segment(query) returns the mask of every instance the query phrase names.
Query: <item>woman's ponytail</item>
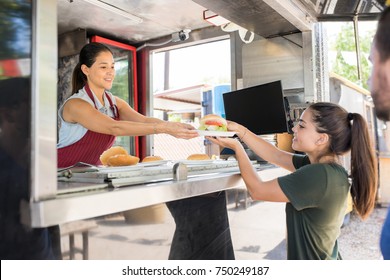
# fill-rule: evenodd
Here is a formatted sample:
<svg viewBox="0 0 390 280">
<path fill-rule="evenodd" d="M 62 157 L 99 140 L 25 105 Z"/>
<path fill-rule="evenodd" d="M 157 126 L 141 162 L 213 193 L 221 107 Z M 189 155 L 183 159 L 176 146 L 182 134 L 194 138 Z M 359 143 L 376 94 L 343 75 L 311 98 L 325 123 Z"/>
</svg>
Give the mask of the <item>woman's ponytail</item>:
<svg viewBox="0 0 390 280">
<path fill-rule="evenodd" d="M 341 156 L 351 150 L 351 174 L 352 180 L 351 193 L 355 208 L 357 212 L 363 219 L 367 218 L 372 211 L 375 205 L 378 177 L 377 162 L 371 137 L 368 130 L 367 123 L 361 115 L 357 113 L 349 113 L 343 108 L 337 104 L 326 102 L 313 103 L 309 108 L 313 111 L 313 120 L 316 124 L 317 132 L 329 134 L 331 141 L 327 154 Z"/>
<path fill-rule="evenodd" d="M 73 71 L 72 78 L 72 94 L 73 94 L 77 93 L 80 89 L 84 87 L 84 86 L 87 81 L 87 79 L 84 73 L 82 72 L 81 67 L 81 63 L 79 62 L 75 67 Z"/>
<path fill-rule="evenodd" d="M 363 219 L 367 218 L 374 208 L 376 199 L 378 175 L 376 156 L 374 152 L 374 147 L 370 137 L 366 121 L 363 118 L 360 114 L 352 114 L 351 139 L 351 174 L 352 180 L 351 193 L 355 208 L 357 212 Z"/>
</svg>

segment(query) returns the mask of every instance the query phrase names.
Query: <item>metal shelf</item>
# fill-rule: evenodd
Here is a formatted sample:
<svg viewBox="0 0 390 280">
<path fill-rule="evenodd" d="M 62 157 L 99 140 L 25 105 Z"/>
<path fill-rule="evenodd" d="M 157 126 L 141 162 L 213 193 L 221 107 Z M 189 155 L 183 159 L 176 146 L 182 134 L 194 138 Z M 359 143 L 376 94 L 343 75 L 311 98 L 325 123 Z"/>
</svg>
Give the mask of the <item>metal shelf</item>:
<svg viewBox="0 0 390 280">
<path fill-rule="evenodd" d="M 189 176 L 188 180 L 175 181 L 171 180 L 157 183 L 147 183 L 117 188 L 108 187 L 108 184 L 94 184 L 97 188 L 84 191 L 58 195 L 56 198 L 26 204 L 24 208 L 23 222 L 34 227 L 44 227 L 61 224 L 73 221 L 91 218 L 166 202 L 225 190 L 244 186 L 239 170 L 234 171 L 208 174 L 202 174 L 198 176 Z M 259 174 L 266 179 L 270 171 L 275 177 L 284 174 L 282 169 L 273 167 L 272 165 L 265 164 L 257 167 Z M 79 183 L 65 183 L 68 184 L 81 184 Z"/>
</svg>

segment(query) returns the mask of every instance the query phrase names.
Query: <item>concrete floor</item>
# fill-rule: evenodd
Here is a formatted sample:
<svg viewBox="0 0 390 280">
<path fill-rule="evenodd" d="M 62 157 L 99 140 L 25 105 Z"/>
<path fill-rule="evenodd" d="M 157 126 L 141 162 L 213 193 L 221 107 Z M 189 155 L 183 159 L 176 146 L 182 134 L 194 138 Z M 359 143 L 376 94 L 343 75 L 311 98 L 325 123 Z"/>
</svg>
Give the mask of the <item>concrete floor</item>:
<svg viewBox="0 0 390 280">
<path fill-rule="evenodd" d="M 168 257 L 171 241 L 175 227 L 174 222 L 169 212 L 164 205 L 165 215 L 163 223 L 144 224 L 138 223 L 127 223 L 123 215 L 119 214 L 102 217 L 95 219 L 98 227 L 89 231 L 89 259 L 98 260 L 166 260 Z M 252 202 L 246 210 L 242 202 L 237 208 L 234 201 L 234 194 L 232 190 L 229 194 L 228 212 L 234 249 L 236 259 L 245 260 L 268 259 L 286 259 L 285 236 L 285 222 L 284 203 Z M 62 237 L 62 248 L 65 252 L 69 247 L 67 237 Z M 81 247 L 81 235 L 75 235 L 76 246 Z M 76 259 L 82 259 L 81 254 L 76 254 Z"/>
<path fill-rule="evenodd" d="M 98 226 L 89 232 L 89 259 L 98 260 L 167 260 L 175 225 L 169 212 L 165 207 L 165 213 L 162 223 L 143 224 L 137 223 L 128 223 L 122 214 L 116 214 L 95 219 Z M 241 203 L 236 209 L 234 201 L 234 194 L 231 190 L 229 194 L 228 212 L 236 260 L 259 260 L 263 259 L 276 260 L 286 260 L 286 243 L 285 236 L 286 232 L 285 221 L 284 203 L 257 202 L 252 203 L 246 210 Z M 358 259 L 365 260 L 372 259 L 377 260 L 381 258 L 378 243 L 380 231 L 386 212 L 386 208 L 377 208 L 373 214 L 367 221 L 363 222 L 356 216 L 352 216 L 350 223 L 342 229 L 339 241 L 340 250 L 344 259 Z M 68 249 L 68 239 L 63 236 L 62 241 L 63 251 Z M 76 246 L 82 245 L 81 236 L 76 235 Z M 81 254 L 77 254 L 75 259 L 82 259 Z"/>
</svg>

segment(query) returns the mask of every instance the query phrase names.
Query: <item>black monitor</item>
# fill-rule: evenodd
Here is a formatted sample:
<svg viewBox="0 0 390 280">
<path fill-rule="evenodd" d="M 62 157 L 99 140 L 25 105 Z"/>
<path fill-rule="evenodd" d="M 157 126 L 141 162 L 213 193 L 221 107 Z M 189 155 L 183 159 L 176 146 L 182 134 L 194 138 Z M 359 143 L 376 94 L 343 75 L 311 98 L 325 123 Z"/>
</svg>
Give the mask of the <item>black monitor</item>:
<svg viewBox="0 0 390 280">
<path fill-rule="evenodd" d="M 288 121 L 286 110 L 285 97 L 284 99 L 281 81 L 276 81 L 270 83 L 264 84 L 230 92 L 223 94 L 224 107 L 226 119 L 236 122 L 243 125 L 257 135 L 289 132 Z"/>
</svg>

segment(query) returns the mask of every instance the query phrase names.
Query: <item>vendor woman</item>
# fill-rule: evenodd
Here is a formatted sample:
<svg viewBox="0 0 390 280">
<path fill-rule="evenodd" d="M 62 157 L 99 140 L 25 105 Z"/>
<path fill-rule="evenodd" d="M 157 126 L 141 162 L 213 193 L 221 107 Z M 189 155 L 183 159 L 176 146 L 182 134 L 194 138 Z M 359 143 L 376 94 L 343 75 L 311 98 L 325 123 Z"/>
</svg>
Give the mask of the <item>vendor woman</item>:
<svg viewBox="0 0 390 280">
<path fill-rule="evenodd" d="M 95 165 L 101 164 L 99 158 L 102 153 L 113 145 L 116 136 L 141 136 L 160 133 L 166 133 L 178 138 L 188 139 L 198 136 L 196 130 L 190 124 L 163 121 L 156 118 L 147 117 L 137 112 L 126 102 L 108 91 L 112 86 L 115 77 L 114 60 L 111 50 L 105 45 L 93 42 L 83 46 L 79 56 L 79 62 L 73 71 L 72 84 L 73 95 L 66 100 L 59 110 L 60 125 L 58 147 L 58 167 L 65 167 L 70 166 L 80 161 Z"/>
</svg>

